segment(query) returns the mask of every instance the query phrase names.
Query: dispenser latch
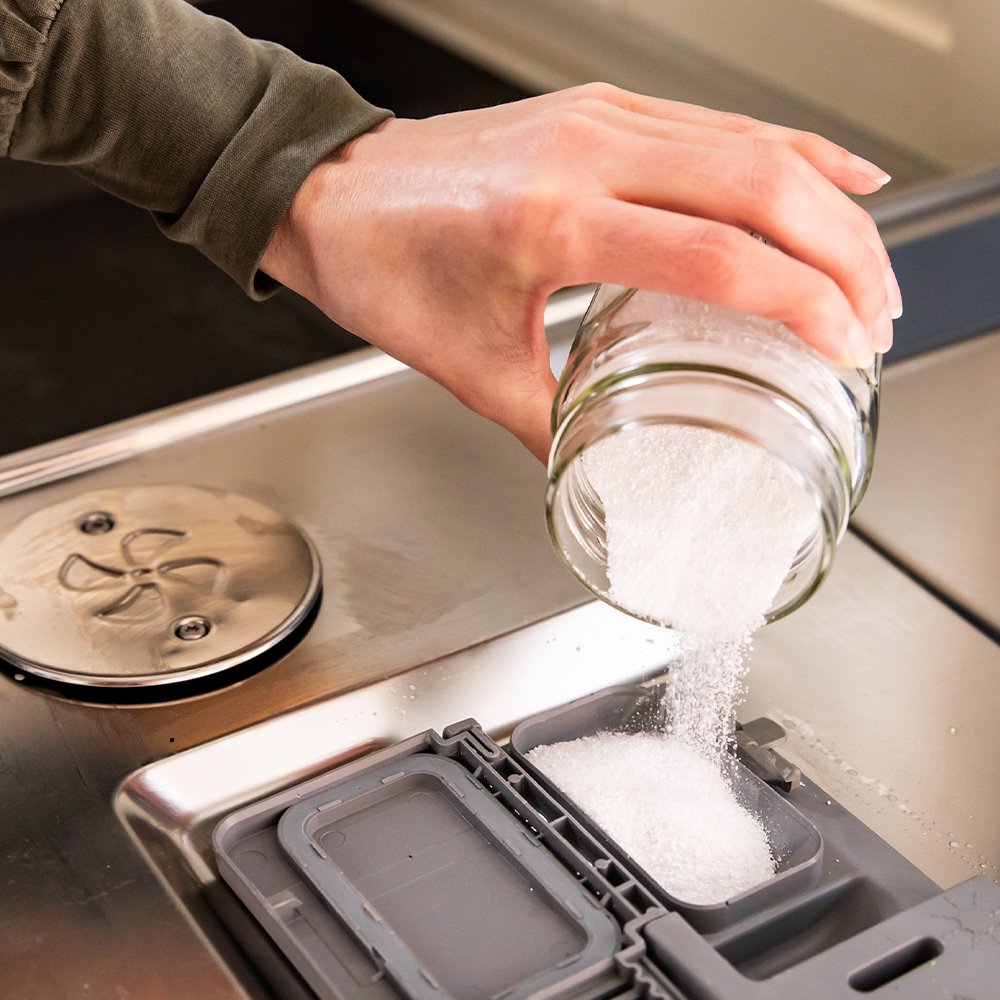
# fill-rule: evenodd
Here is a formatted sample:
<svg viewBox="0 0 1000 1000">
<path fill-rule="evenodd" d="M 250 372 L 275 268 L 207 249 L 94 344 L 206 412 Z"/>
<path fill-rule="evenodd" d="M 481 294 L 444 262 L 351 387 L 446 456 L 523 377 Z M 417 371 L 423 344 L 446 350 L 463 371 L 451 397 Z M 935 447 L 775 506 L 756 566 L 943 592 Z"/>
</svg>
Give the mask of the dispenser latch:
<svg viewBox="0 0 1000 1000">
<path fill-rule="evenodd" d="M 787 735 L 783 727 L 769 718 L 763 717 L 745 723 L 736 722 L 735 751 L 738 758 L 747 768 L 767 783 L 785 792 L 792 792 L 801 783 L 801 771 L 774 752 L 771 748 L 785 740 Z"/>
</svg>

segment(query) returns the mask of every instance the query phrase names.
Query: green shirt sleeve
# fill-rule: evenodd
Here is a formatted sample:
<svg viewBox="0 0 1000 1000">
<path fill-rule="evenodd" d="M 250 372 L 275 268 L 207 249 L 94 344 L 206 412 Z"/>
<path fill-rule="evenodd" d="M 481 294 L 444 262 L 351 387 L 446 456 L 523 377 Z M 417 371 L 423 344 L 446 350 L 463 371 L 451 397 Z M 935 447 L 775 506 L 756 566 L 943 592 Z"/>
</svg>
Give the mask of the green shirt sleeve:
<svg viewBox="0 0 1000 1000">
<path fill-rule="evenodd" d="M 171 238 L 194 245 L 258 299 L 277 289 L 278 284 L 258 270 L 260 259 L 299 186 L 316 163 L 338 147 L 392 116 L 366 102 L 333 70 L 304 61 L 277 44 L 247 39 L 227 22 L 209 16 L 181 0 L 0 0 L 0 153 L 19 159 L 67 166 L 110 193 L 150 210 L 163 232 Z"/>
</svg>

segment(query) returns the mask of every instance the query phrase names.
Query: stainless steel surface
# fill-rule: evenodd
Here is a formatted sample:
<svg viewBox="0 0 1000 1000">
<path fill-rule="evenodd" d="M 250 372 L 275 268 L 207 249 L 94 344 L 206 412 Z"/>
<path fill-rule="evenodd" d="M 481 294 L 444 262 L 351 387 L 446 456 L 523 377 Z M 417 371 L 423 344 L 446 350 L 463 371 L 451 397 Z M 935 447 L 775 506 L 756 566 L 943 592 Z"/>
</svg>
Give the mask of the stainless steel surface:
<svg viewBox="0 0 1000 1000">
<path fill-rule="evenodd" d="M 0 497 L 122 461 L 183 440 L 408 370 L 405 365 L 373 348 L 344 355 L 224 391 L 0 458 Z M 551 296 L 545 311 L 545 325 L 557 349 L 571 338 L 592 297 L 594 285 L 563 289 Z"/>
<path fill-rule="evenodd" d="M 786 728 L 789 738 L 779 751 L 940 885 L 946 888 L 974 874 L 985 874 L 1000 883 L 1000 758 L 995 749 L 996 714 L 1000 699 L 1000 647 L 955 614 L 850 533 L 841 544 L 833 574 L 816 596 L 795 614 L 760 631 L 755 638 L 748 681 L 750 694 L 739 712 L 744 719 L 767 714 Z"/>
<path fill-rule="evenodd" d="M 744 717 L 770 713 L 790 729 L 787 755 L 876 831 L 945 887 L 982 872 L 997 880 L 1000 865 L 1000 762 L 982 752 L 992 738 L 993 706 L 1000 697 L 1000 649 L 855 538 L 847 536 L 827 585 L 808 606 L 757 634 Z M 592 603 L 410 672 L 274 719 L 145 767 L 125 780 L 116 799 L 117 813 L 177 903 L 253 996 L 255 987 L 205 898 L 216 879 L 210 844 L 210 832 L 221 815 L 239 805 L 362 753 L 429 727 L 437 729 L 472 714 L 497 737 L 508 732 L 519 719 L 610 684 L 656 674 L 675 652 L 671 633 L 620 615 L 602 604 Z"/>
<path fill-rule="evenodd" d="M 0 461 L 0 497 L 116 463 L 183 440 L 407 370 L 405 365 L 377 350 L 369 349 L 331 359 L 188 402 L 2 457 Z"/>
<path fill-rule="evenodd" d="M 318 596 L 321 566 L 311 542 L 277 512 L 257 501 L 223 490 L 173 485 L 113 488 L 89 492 L 33 512 L 0 539 L 0 658 L 47 679 L 104 687 L 160 685 L 215 674 L 270 649 L 303 621 Z"/>
<path fill-rule="evenodd" d="M 883 405 L 875 470 L 867 497 L 854 518 L 855 524 L 909 567 L 1000 632 L 1000 333 L 995 333 L 887 368 L 883 380 Z"/>
<path fill-rule="evenodd" d="M 215 998 L 236 996 L 230 980 L 171 903 L 111 812 L 111 801 L 118 782 L 141 765 L 288 710 L 381 679 L 580 604 L 587 595 L 564 571 L 549 547 L 542 515 L 545 470 L 507 433 L 466 411 L 441 388 L 372 351 L 330 367 L 336 386 L 317 396 L 313 368 L 299 373 L 307 386 L 296 386 L 294 376 L 263 400 L 259 384 L 108 429 L 5 460 L 7 489 L 22 488 L 0 501 L 0 533 L 40 509 L 97 489 L 180 482 L 237 492 L 264 503 L 303 528 L 320 550 L 325 579 L 322 607 L 309 633 L 290 655 L 236 685 L 186 701 L 142 707 L 85 705 L 55 698 L 0 674 L 0 879 L 0 941 L 4 998 Z M 554 338 L 571 333 L 577 321 L 566 315 Z"/>
<path fill-rule="evenodd" d="M 992 201 L 1000 196 L 1000 166 L 990 169 L 933 180 L 910 188 L 900 195 L 890 197 L 877 203 L 871 208 L 870 213 L 878 226 L 883 230 L 932 215 L 939 220 L 948 213 L 963 206 Z"/>
</svg>

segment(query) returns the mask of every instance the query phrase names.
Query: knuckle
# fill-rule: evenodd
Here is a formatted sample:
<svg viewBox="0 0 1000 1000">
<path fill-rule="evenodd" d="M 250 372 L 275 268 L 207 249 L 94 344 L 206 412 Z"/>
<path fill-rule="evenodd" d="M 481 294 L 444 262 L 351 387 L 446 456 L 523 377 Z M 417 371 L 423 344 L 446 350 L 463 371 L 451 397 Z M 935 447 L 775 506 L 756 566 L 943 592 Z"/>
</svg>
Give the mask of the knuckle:
<svg viewBox="0 0 1000 1000">
<path fill-rule="evenodd" d="M 888 265 L 889 261 L 878 228 L 871 216 L 859 206 L 850 203 L 853 207 L 850 220 L 851 225 L 854 231 L 870 248 L 877 259 L 882 270 Z"/>
<path fill-rule="evenodd" d="M 854 270 L 857 281 L 862 287 L 865 293 L 873 295 L 877 302 L 877 308 L 881 309 L 886 299 L 886 293 L 882 266 L 875 253 L 864 244 L 859 250 Z"/>
<path fill-rule="evenodd" d="M 501 210 L 495 214 L 495 234 L 497 245 L 518 248 L 515 253 L 524 268 L 536 275 L 565 260 L 573 244 L 575 200 L 568 195 L 566 185 L 558 183 L 558 178 L 548 175 L 533 177 L 528 183 L 508 190 L 505 194 Z"/>
<path fill-rule="evenodd" d="M 722 126 L 734 132 L 746 135 L 762 135 L 765 131 L 765 125 L 754 118 L 733 112 L 722 112 Z"/>
<path fill-rule="evenodd" d="M 827 160 L 832 156 L 846 164 L 850 156 L 848 151 L 813 132 L 803 131 L 794 131 L 791 136 L 795 146 L 803 155 L 812 160 Z"/>
<path fill-rule="evenodd" d="M 711 278 L 712 284 L 721 290 L 731 290 L 739 287 L 750 275 L 752 268 L 746 235 L 732 227 L 718 222 L 700 226 L 693 237 L 691 249 L 694 258 L 698 263 L 698 269 Z"/>
<path fill-rule="evenodd" d="M 798 200 L 801 177 L 791 164 L 778 159 L 758 158 L 751 163 L 746 185 L 750 197 L 762 207 L 775 214 L 782 214 L 793 210 Z"/>
<path fill-rule="evenodd" d="M 607 83 L 598 81 L 584 84 L 572 88 L 567 92 L 576 100 L 582 100 L 587 99 L 599 101 L 606 103 L 619 103 L 624 92 L 619 88 Z"/>
<path fill-rule="evenodd" d="M 520 149 L 529 156 L 532 150 L 537 154 L 578 155 L 579 150 L 595 140 L 599 125 L 587 112 L 586 105 L 574 105 L 557 108 L 524 124 L 515 140 Z"/>
<path fill-rule="evenodd" d="M 845 314 L 845 298 L 840 288 L 834 280 L 827 275 L 817 272 L 813 283 L 814 287 L 809 291 L 809 305 L 810 311 L 822 326 L 833 329 L 844 326 Z"/>
</svg>

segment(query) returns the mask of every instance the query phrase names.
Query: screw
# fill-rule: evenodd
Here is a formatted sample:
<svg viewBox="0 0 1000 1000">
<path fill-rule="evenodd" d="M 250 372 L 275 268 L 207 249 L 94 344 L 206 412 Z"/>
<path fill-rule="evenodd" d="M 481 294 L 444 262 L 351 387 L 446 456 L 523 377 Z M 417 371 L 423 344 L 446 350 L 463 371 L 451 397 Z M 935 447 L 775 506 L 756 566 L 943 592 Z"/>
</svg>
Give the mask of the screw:
<svg viewBox="0 0 1000 1000">
<path fill-rule="evenodd" d="M 211 622 L 202 616 L 188 616 L 178 620 L 174 626 L 174 633 L 177 638 L 186 641 L 193 641 L 201 639 L 208 635 L 212 627 Z"/>
<path fill-rule="evenodd" d="M 115 526 L 115 519 L 112 514 L 102 511 L 94 511 L 85 515 L 78 521 L 77 526 L 80 531 L 89 535 L 98 535 L 110 532 Z"/>
</svg>

